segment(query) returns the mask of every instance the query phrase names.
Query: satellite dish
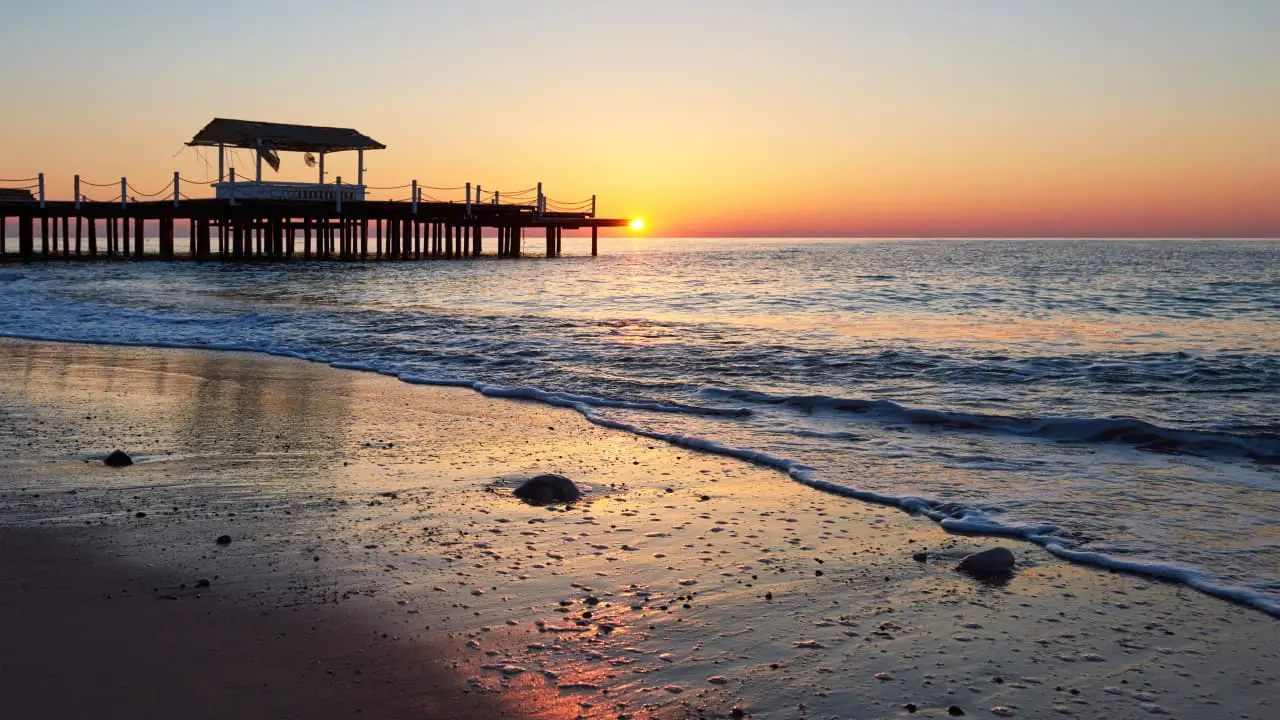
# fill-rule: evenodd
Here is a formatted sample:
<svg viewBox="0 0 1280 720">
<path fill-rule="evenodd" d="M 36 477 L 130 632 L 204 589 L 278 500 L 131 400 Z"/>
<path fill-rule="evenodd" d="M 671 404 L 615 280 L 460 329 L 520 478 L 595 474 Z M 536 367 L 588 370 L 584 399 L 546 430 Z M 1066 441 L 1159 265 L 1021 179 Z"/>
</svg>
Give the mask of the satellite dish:
<svg viewBox="0 0 1280 720">
<path fill-rule="evenodd" d="M 310 168 L 316 166 L 317 162 L 316 157 L 310 152 L 306 152 L 303 159 L 306 166 Z"/>
</svg>

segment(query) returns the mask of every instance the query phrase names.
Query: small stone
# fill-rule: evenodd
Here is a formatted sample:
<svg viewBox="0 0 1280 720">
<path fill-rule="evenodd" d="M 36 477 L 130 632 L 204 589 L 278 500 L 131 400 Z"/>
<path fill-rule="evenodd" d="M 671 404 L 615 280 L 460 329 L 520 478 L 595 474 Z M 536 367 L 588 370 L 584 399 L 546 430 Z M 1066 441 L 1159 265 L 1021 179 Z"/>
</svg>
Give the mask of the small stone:
<svg viewBox="0 0 1280 720">
<path fill-rule="evenodd" d="M 952 705 L 948 707 L 947 711 L 950 716 L 955 717 L 963 716 L 966 714 L 963 709 L 956 705 Z"/>
<path fill-rule="evenodd" d="M 211 584 L 210 580 L 205 578 L 201 578 L 196 582 L 196 587 L 201 588 L 208 588 Z"/>
<path fill-rule="evenodd" d="M 892 680 L 893 678 L 891 674 L 886 672 L 879 672 L 875 673 L 874 677 L 878 680 L 886 682 Z"/>
<path fill-rule="evenodd" d="M 707 679 L 707 683 L 718 685 L 723 685 L 728 683 L 727 677 L 716 675 L 718 676 L 712 676 Z"/>
<path fill-rule="evenodd" d="M 736 718 L 741 718 L 745 717 L 745 710 L 740 706 L 736 705 L 730 708 L 730 713 L 731 717 Z"/>
<path fill-rule="evenodd" d="M 923 551 L 919 551 L 912 555 L 912 559 L 917 562 L 927 562 L 928 558 L 928 553 Z"/>
<path fill-rule="evenodd" d="M 223 546 L 231 544 L 232 540 L 231 535 L 221 535 L 216 538 L 216 543 Z"/>
<path fill-rule="evenodd" d="M 143 518 L 147 517 L 147 513 L 145 512 L 140 511 L 135 513 L 135 517 L 138 518 Z"/>
<path fill-rule="evenodd" d="M 994 576 L 1011 574 L 1015 564 L 1015 557 L 1011 551 L 1003 547 L 994 547 L 965 557 L 959 562 L 958 569 L 979 576 Z"/>
<path fill-rule="evenodd" d="M 913 703 L 904 703 L 903 708 L 909 713 L 915 713 L 919 707 Z"/>
<path fill-rule="evenodd" d="M 563 476 L 555 474 L 543 474 L 526 481 L 515 490 L 513 494 L 517 497 L 531 504 L 538 505 L 559 502 L 572 502 L 581 498 L 581 492 L 573 482 Z"/>
<path fill-rule="evenodd" d="M 996 706 L 991 709 L 992 713 L 998 716 L 1005 717 L 1010 717 L 1016 715 L 1015 711 L 1008 707 L 1004 706 Z"/>
<path fill-rule="evenodd" d="M 122 450 L 117 449 L 108 455 L 103 461 L 106 466 L 113 467 L 125 467 L 133 464 L 132 458 Z"/>
</svg>

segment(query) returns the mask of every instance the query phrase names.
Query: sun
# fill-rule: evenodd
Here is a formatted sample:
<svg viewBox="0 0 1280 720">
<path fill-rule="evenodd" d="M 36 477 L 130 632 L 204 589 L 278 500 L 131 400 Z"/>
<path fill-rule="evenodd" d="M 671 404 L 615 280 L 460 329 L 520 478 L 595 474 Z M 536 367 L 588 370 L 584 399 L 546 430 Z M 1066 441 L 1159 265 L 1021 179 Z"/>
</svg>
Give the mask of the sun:
<svg viewBox="0 0 1280 720">
<path fill-rule="evenodd" d="M 643 219 L 638 218 L 631 221 L 629 227 L 634 231 L 642 231 L 645 227 L 645 223 Z"/>
</svg>

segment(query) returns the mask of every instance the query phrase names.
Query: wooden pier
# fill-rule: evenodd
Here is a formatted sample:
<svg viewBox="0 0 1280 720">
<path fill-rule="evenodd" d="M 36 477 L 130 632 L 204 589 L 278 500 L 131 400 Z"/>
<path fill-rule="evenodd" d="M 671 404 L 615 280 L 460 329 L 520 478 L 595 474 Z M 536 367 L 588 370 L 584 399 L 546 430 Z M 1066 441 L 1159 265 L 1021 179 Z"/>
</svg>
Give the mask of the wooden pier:
<svg viewBox="0 0 1280 720">
<path fill-rule="evenodd" d="M 219 169 L 217 182 L 188 181 L 175 172 L 166 198 L 138 202 L 127 179 L 119 180 L 119 196 L 109 201 L 94 201 L 81 194 L 82 179 L 75 177 L 75 200 L 46 200 L 43 177 L 7 181 L 11 186 L 0 185 L 0 259 L 17 261 L 113 258 L 175 260 L 405 260 L 527 256 L 522 241 L 529 235 L 545 242 L 544 251 L 530 254 L 551 258 L 560 257 L 564 230 L 590 229 L 591 255 L 598 255 L 599 227 L 628 227 L 630 220 L 595 217 L 595 199 L 562 205 L 545 197 L 540 186 L 504 195 L 468 185 L 453 188 L 427 188 L 414 181 L 403 186 L 410 198 L 398 201 L 366 200 L 363 151 L 385 147 L 350 129 L 214 120 L 188 144 L 218 147 Z M 263 162 L 277 168 L 281 151 L 307 152 L 307 166 L 313 166 L 313 152 L 319 152 L 318 183 L 273 183 L 262 180 Z M 338 150 L 357 150 L 359 156 L 357 183 L 325 182 L 324 155 Z M 234 169 L 225 174 L 225 147 L 249 148 L 256 152 L 255 180 L 237 180 Z M 425 197 L 424 190 L 466 190 L 464 199 L 447 203 Z M 183 192 L 184 185 L 214 186 L 218 197 L 191 199 Z M 9 228 L 16 224 L 16 244 L 10 241 Z M 494 241 L 492 251 L 485 250 L 485 238 Z"/>
</svg>

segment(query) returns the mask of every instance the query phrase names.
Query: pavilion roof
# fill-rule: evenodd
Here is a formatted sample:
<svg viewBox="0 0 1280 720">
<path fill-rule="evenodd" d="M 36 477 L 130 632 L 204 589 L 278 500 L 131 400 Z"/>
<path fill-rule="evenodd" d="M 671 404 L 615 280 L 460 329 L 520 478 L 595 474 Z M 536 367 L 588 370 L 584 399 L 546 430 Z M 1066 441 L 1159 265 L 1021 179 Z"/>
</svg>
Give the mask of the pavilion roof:
<svg viewBox="0 0 1280 720">
<path fill-rule="evenodd" d="M 193 137 L 188 146 L 216 146 L 220 144 L 232 147 L 256 149 L 261 138 L 263 148 L 278 151 L 311 152 L 332 152 L 344 150 L 373 149 L 385 149 L 386 146 L 353 129 L 215 118 Z"/>
</svg>

